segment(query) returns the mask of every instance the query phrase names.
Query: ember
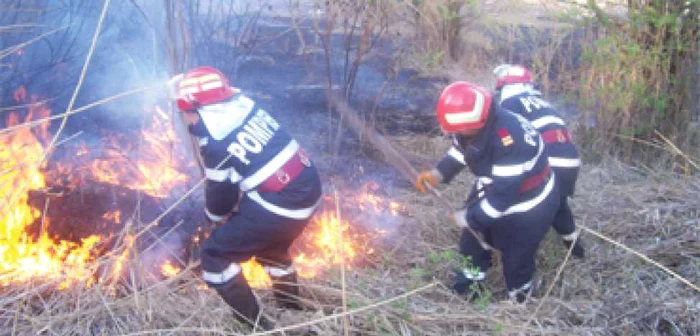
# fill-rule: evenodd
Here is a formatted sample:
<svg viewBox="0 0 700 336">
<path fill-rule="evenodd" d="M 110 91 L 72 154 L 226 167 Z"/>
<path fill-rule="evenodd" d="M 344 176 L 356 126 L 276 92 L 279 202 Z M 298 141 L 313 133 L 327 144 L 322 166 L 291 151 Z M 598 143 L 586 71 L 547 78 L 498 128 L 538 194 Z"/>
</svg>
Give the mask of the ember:
<svg viewBox="0 0 700 336">
<path fill-rule="evenodd" d="M 376 213 L 381 213 L 387 210 L 391 215 L 396 216 L 405 209 L 398 202 L 388 201 L 376 194 L 380 190 L 380 185 L 376 182 L 372 181 L 364 184 L 360 189 L 360 193 L 351 198 L 361 210 L 373 209 Z"/>
<path fill-rule="evenodd" d="M 172 261 L 168 260 L 161 267 L 161 274 L 166 277 L 172 277 L 178 274 L 181 270 L 181 268 L 175 265 Z"/>
</svg>

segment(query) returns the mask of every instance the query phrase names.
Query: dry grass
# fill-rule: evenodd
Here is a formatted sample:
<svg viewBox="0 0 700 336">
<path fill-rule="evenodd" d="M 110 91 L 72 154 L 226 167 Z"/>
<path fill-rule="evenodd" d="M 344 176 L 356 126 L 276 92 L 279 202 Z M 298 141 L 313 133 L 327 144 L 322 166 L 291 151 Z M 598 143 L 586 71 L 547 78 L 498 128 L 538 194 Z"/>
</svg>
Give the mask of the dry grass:
<svg viewBox="0 0 700 336">
<path fill-rule="evenodd" d="M 549 335 L 627 335 L 650 334 L 688 335 L 700 334 L 700 294 L 663 271 L 624 250 L 586 234 L 582 236 L 588 248 L 588 258 L 584 261 L 571 260 L 557 237 L 548 236 L 538 254 L 539 277 L 546 285 L 548 296 L 536 298 L 526 307 L 517 307 L 502 301 L 505 291 L 498 262 L 489 273 L 488 287 L 494 299 L 469 304 L 449 291 L 449 273 L 457 261 L 451 253 L 458 243 L 458 230 L 446 221 L 448 211 L 437 200 L 417 193 L 407 186 L 396 189 L 391 198 L 409 208 L 398 230 L 389 235 L 363 267 L 331 271 L 312 280 L 303 280 L 303 294 L 308 305 L 316 308 L 306 312 L 293 312 L 276 309 L 269 290 L 257 290 L 267 313 L 282 326 L 304 325 L 323 335 L 338 335 L 347 330 L 343 321 L 348 321 L 350 334 L 371 335 L 481 335 L 487 333 Z M 117 280 L 108 278 L 91 286 L 76 284 L 58 291 L 60 280 L 7 286 L 0 293 L 0 335 L 243 335 L 250 332 L 234 322 L 228 308 L 213 291 L 205 287 L 192 265 L 175 277 L 160 282 L 148 279 L 154 265 L 141 263 L 137 251 L 131 251 L 124 276 Z M 612 161 L 598 166 L 584 166 L 579 182 L 578 193 L 572 204 L 579 223 L 626 245 L 673 270 L 694 284 L 700 283 L 700 240 L 699 233 L 700 183 L 697 179 L 638 171 Z M 430 138 L 414 139 L 397 139 L 414 161 L 425 165 L 438 157 L 449 144 L 447 140 Z M 472 178 L 466 173 L 441 192 L 457 206 L 465 198 Z M 92 263 L 89 268 L 96 272 L 117 262 L 123 254 L 115 253 Z M 130 247 L 123 244 L 115 250 L 122 251 Z"/>
<path fill-rule="evenodd" d="M 556 237 L 548 236 L 538 254 L 539 279 L 545 284 L 537 297 L 524 309 L 502 301 L 505 291 L 498 264 L 489 272 L 489 289 L 493 295 L 492 300 L 469 304 L 449 292 L 449 274 L 456 261 L 446 251 L 455 250 L 459 231 L 446 220 L 447 210 L 436 200 L 407 188 L 397 188 L 391 198 L 407 206 L 398 230 L 387 237 L 364 266 L 345 270 L 344 278 L 337 268 L 313 280 L 303 280 L 303 293 L 308 305 L 317 308 L 307 312 L 284 311 L 276 309 L 269 290 L 257 290 L 265 310 L 282 326 L 304 325 L 323 335 L 337 335 L 343 332 L 343 316 L 347 317 L 351 335 L 475 335 L 487 333 L 575 335 L 650 334 L 691 335 L 700 333 L 700 294 L 656 267 L 621 249 L 587 234 L 582 237 L 588 249 L 586 261 L 567 259 L 567 251 Z M 58 284 L 39 282 L 5 288 L 0 299 L 0 325 L 4 335 L 192 335 L 245 334 L 249 331 L 234 322 L 226 305 L 189 269 L 173 278 L 154 282 L 146 278 L 150 265 L 140 264 L 136 252 L 125 276 L 118 282 L 108 281 L 92 286 L 76 285 L 64 290 L 52 289 Z M 578 222 L 636 250 L 668 267 L 695 284 L 700 283 L 700 251 L 697 210 L 700 206 L 700 182 L 683 177 L 661 176 L 653 178 L 612 161 L 602 166 L 584 167 L 573 206 Z M 471 177 L 466 173 L 442 191 L 457 207 L 465 196 Z M 425 151 L 414 155 L 436 158 L 450 142 L 429 138 Z M 117 255 L 95 262 L 94 269 L 113 263 Z M 545 299 L 541 298 L 548 286 L 552 290 Z M 348 312 L 343 314 L 345 295 Z M 354 214 L 342 214 L 351 219 Z"/>
</svg>

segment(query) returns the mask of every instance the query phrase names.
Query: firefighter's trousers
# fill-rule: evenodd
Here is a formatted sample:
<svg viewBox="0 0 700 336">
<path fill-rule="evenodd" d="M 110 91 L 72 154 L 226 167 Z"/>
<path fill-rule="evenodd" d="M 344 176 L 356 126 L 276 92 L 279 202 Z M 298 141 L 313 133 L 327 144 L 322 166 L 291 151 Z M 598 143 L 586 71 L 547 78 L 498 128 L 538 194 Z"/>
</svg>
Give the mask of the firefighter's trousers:
<svg viewBox="0 0 700 336">
<path fill-rule="evenodd" d="M 554 188 L 550 194 L 540 203 L 528 211 L 505 216 L 481 230 L 487 242 L 500 251 L 504 277 L 509 294 L 519 290 L 530 289 L 535 271 L 535 254 L 538 247 L 552 223 L 556 212 L 559 207 L 560 197 L 558 189 Z M 460 242 L 460 252 L 464 255 L 471 258 L 472 266 L 476 268 L 482 280 L 491 263 L 491 255 L 490 251 L 483 249 L 471 233 L 466 229 L 462 231 Z"/>
<path fill-rule="evenodd" d="M 554 168 L 560 192 L 560 205 L 553 222 L 552 225 L 556 232 L 560 235 L 566 237 L 572 234 L 576 231 L 576 227 L 573 215 L 568 203 L 568 198 L 573 196 L 579 170 L 578 166 L 573 168 Z"/>
<path fill-rule="evenodd" d="M 275 296 L 282 306 L 294 308 L 299 306 L 296 300 L 298 295 L 297 278 L 288 249 L 303 230 L 310 219 L 292 219 L 272 213 L 245 195 L 238 205 L 238 210 L 226 223 L 212 231 L 211 236 L 203 242 L 201 260 L 204 280 L 219 293 L 226 303 L 234 309 L 242 320 L 255 321 L 260 311 L 258 303 L 244 276 L 240 264 L 254 257 L 261 263 L 273 281 Z"/>
</svg>

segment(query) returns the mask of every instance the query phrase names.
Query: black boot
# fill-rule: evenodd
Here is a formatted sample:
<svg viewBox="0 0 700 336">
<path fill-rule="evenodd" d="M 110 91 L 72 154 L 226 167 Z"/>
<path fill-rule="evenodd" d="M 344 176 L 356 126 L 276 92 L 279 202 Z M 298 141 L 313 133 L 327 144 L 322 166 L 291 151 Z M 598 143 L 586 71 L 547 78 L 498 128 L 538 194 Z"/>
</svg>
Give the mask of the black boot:
<svg viewBox="0 0 700 336">
<path fill-rule="evenodd" d="M 222 298 L 233 310 L 234 315 L 238 321 L 249 326 L 254 329 L 269 330 L 274 330 L 274 323 L 260 313 L 260 308 L 256 298 L 242 274 L 239 274 L 226 283 L 215 287 L 216 291 Z"/>
<path fill-rule="evenodd" d="M 512 303 L 519 305 L 524 305 L 528 300 L 531 296 L 533 292 L 533 282 L 531 281 L 523 285 L 519 288 L 513 289 L 508 291 L 508 296 Z"/>
<path fill-rule="evenodd" d="M 474 301 L 480 298 L 485 289 L 483 285 L 484 273 L 480 272 L 473 272 L 470 270 L 466 270 L 454 269 L 454 279 L 453 290 L 460 295 L 465 295 L 468 301 Z"/>
<path fill-rule="evenodd" d="M 585 250 L 580 237 L 577 237 L 579 238 L 575 240 L 575 242 L 574 246 L 572 250 L 572 255 L 579 259 L 584 259 L 585 257 Z M 569 240 L 563 239 L 563 242 L 568 251 L 571 247 L 572 243 L 574 242 L 573 240 Z"/>
<path fill-rule="evenodd" d="M 303 310 L 303 308 L 299 300 L 299 289 L 296 272 L 290 274 L 278 277 L 271 277 L 273 284 L 274 296 L 279 306 L 286 309 Z"/>
</svg>

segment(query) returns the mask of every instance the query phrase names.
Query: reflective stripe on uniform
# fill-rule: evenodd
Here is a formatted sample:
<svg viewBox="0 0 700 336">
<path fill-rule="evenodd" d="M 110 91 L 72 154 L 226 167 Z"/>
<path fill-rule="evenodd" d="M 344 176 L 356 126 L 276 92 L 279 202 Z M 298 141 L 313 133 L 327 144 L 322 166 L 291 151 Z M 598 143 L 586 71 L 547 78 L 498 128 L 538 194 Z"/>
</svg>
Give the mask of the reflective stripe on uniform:
<svg viewBox="0 0 700 336">
<path fill-rule="evenodd" d="M 218 222 L 224 219 L 225 217 L 226 216 L 222 216 L 216 215 L 212 213 L 207 209 L 205 207 L 205 213 L 209 219 L 213 221 L 214 222 Z"/>
<path fill-rule="evenodd" d="M 240 182 L 243 178 L 236 170 L 232 168 L 231 171 L 231 175 L 230 177 L 231 183 L 235 183 L 233 184 Z"/>
<path fill-rule="evenodd" d="M 551 166 L 556 167 L 565 168 L 569 168 L 580 167 L 582 161 L 578 158 L 573 159 L 569 158 L 551 157 L 549 157 L 549 162 Z"/>
<path fill-rule="evenodd" d="M 263 267 L 266 272 L 272 277 L 281 277 L 289 275 L 295 273 L 295 269 L 294 265 L 290 265 L 290 266 L 286 268 L 282 268 L 271 266 L 265 266 Z"/>
<path fill-rule="evenodd" d="M 579 234 L 579 232 L 580 231 L 576 230 L 575 231 L 569 234 L 563 235 L 561 236 L 563 240 L 567 241 L 571 241 L 569 242 L 576 240 Z"/>
<path fill-rule="evenodd" d="M 224 169 L 218 170 L 220 169 L 215 169 L 205 168 L 205 175 L 207 179 L 212 181 L 219 182 L 223 182 L 229 179 L 233 183 L 237 183 L 241 181 L 242 177 L 234 168 Z"/>
<path fill-rule="evenodd" d="M 317 207 L 320 205 L 322 199 L 321 198 L 312 206 L 307 208 L 299 209 L 288 209 L 280 207 L 267 201 L 263 199 L 257 191 L 251 191 L 246 194 L 250 199 L 254 201 L 260 205 L 267 210 L 271 212 L 280 216 L 299 220 L 306 219 L 312 216 Z"/>
<path fill-rule="evenodd" d="M 464 276 L 468 279 L 478 281 L 484 280 L 487 273 L 483 272 L 477 271 L 470 269 L 464 269 L 462 272 Z"/>
<path fill-rule="evenodd" d="M 248 191 L 253 189 L 268 178 L 282 167 L 299 150 L 299 145 L 295 140 L 291 140 L 273 159 L 268 162 L 260 169 L 250 176 L 241 181 L 240 186 L 242 191 Z"/>
<path fill-rule="evenodd" d="M 231 263 L 226 269 L 221 272 L 213 272 L 203 271 L 203 280 L 209 283 L 214 284 L 222 284 L 228 282 L 241 272 L 241 266 L 236 263 Z"/>
<path fill-rule="evenodd" d="M 520 287 L 508 291 L 509 298 L 513 299 L 515 298 L 517 294 L 521 293 L 527 295 L 531 292 L 533 282 L 531 280 L 526 283 Z"/>
<path fill-rule="evenodd" d="M 544 145 L 541 138 L 539 138 L 539 148 L 537 153 L 535 157 L 523 163 L 510 165 L 493 165 L 492 170 L 492 175 L 502 177 L 509 177 L 518 176 L 523 174 L 532 170 L 536 164 L 544 150 Z"/>
<path fill-rule="evenodd" d="M 501 212 L 496 209 L 489 203 L 487 198 L 484 198 L 480 203 L 481 208 L 486 215 L 494 219 L 500 218 L 507 215 L 526 212 L 534 208 L 547 198 L 547 197 L 553 190 L 555 178 L 550 178 L 548 182 L 539 195 L 527 201 L 515 204 L 509 207 L 505 210 Z"/>
<path fill-rule="evenodd" d="M 447 154 L 454 159 L 463 165 L 466 165 L 466 161 L 464 155 L 459 150 L 454 147 L 451 147 Z"/>
<path fill-rule="evenodd" d="M 488 177 L 477 177 L 476 182 L 477 197 L 482 199 L 485 195 L 486 188 L 489 186 L 493 183 L 492 179 Z"/>
<path fill-rule="evenodd" d="M 551 124 L 555 124 L 563 126 L 565 126 L 565 125 L 564 121 L 560 118 L 555 116 L 545 116 L 530 122 L 535 128 L 539 129 L 543 127 Z"/>
<path fill-rule="evenodd" d="M 206 168 L 205 171 L 205 175 L 207 179 L 213 181 L 218 182 L 222 182 L 226 180 L 231 177 L 231 170 L 229 169 L 221 169 L 223 170 Z"/>
</svg>

